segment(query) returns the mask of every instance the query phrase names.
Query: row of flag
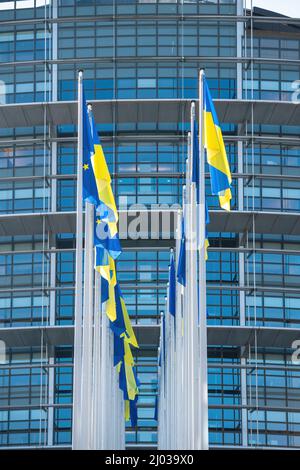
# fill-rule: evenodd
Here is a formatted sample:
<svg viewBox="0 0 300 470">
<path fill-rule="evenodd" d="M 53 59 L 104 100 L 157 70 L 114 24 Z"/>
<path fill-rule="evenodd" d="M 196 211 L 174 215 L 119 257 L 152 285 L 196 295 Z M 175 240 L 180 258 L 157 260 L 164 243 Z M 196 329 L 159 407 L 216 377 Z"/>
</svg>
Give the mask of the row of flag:
<svg viewBox="0 0 300 470">
<path fill-rule="evenodd" d="M 119 386 L 122 391 L 125 402 L 125 421 L 131 420 L 131 426 L 137 426 L 137 406 L 139 382 L 137 376 L 131 347 L 138 348 L 137 340 L 134 333 L 120 286 L 117 279 L 116 262 L 122 251 L 119 239 L 117 226 L 118 220 L 118 213 L 112 189 L 110 175 L 101 143 L 98 134 L 91 107 L 87 105 L 83 91 L 82 102 L 83 149 L 82 188 L 83 201 L 92 204 L 94 208 L 94 231 L 93 236 L 94 244 L 94 268 L 101 276 L 101 311 L 106 313 L 109 320 L 109 327 L 113 334 L 113 366 L 117 368 L 119 376 Z"/>
<path fill-rule="evenodd" d="M 221 130 L 205 75 L 202 71 L 201 82 L 203 97 L 199 102 L 200 106 L 199 115 L 202 128 L 198 125 L 195 116 L 195 103 L 191 107 L 191 131 L 189 137 L 189 153 L 186 174 L 186 183 L 183 194 L 183 211 L 178 217 L 176 252 L 176 263 L 171 249 L 166 307 L 162 318 L 159 361 L 160 371 L 159 378 L 160 387 L 154 415 L 159 419 L 159 449 L 203 449 L 208 448 L 207 387 L 206 299 L 206 287 L 205 266 L 208 245 L 207 226 L 209 222 L 208 206 L 204 200 L 205 210 L 199 208 L 200 200 L 200 185 L 205 184 L 204 161 L 205 156 L 209 168 L 212 194 L 218 195 L 221 208 L 230 211 L 231 189 L 231 175 Z M 202 230 L 202 243 L 199 235 Z M 194 241 L 194 232 L 196 232 L 196 240 Z M 199 170 L 202 163 L 202 174 Z M 203 267 L 204 275 L 200 273 Z M 202 134 L 199 139 L 200 130 Z"/>
</svg>

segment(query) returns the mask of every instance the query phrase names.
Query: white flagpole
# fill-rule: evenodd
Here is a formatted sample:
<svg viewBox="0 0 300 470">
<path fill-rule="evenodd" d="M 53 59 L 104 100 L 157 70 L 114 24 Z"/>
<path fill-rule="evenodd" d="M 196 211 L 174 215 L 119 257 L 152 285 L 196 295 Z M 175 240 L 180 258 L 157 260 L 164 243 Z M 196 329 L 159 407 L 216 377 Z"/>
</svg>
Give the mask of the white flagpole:
<svg viewBox="0 0 300 470">
<path fill-rule="evenodd" d="M 190 224 L 192 237 L 189 254 L 190 256 L 190 268 L 191 276 L 190 297 L 192 300 L 192 307 L 190 313 L 191 329 L 190 333 L 191 353 L 191 390 L 192 395 L 191 398 L 193 404 L 192 431 L 191 449 L 198 450 L 197 444 L 198 420 L 199 397 L 198 386 L 199 369 L 198 354 L 199 349 L 198 336 L 198 295 L 197 272 L 197 191 L 196 184 L 191 177 L 190 188 Z M 191 165 L 193 169 L 195 156 L 194 153 L 194 137 L 195 109 L 195 102 L 192 102 L 190 119 L 191 125 Z"/>
<path fill-rule="evenodd" d="M 190 205 L 190 185 L 191 163 L 191 134 L 189 131 L 188 136 L 188 157 L 186 165 L 186 204 L 185 213 L 186 235 L 186 283 L 184 309 L 185 311 L 183 324 L 184 326 L 184 336 L 183 340 L 184 344 L 184 378 L 183 382 L 184 400 L 184 408 L 185 424 L 184 437 L 185 435 L 184 449 L 189 450 L 191 449 L 190 441 L 191 439 L 191 433 L 190 429 L 191 425 L 191 408 L 190 385 L 191 381 L 190 374 L 190 366 L 191 368 L 190 359 L 189 347 L 190 329 L 190 323 L 189 319 L 191 310 L 191 295 L 190 291 L 191 279 L 191 274 L 190 270 L 191 264 L 190 256 L 191 245 L 190 220 L 191 216 Z"/>
<path fill-rule="evenodd" d="M 101 417 L 100 415 L 101 423 L 101 450 L 107 450 L 107 435 L 109 430 L 107 427 L 107 415 L 108 411 L 107 408 L 109 404 L 107 401 L 107 394 L 109 387 L 108 381 L 110 376 L 107 372 L 108 354 L 109 333 L 108 326 L 108 319 L 104 308 L 102 309 L 101 320 L 101 399 Z"/>
<path fill-rule="evenodd" d="M 175 435 L 174 450 L 179 449 L 182 444 L 181 434 L 182 424 L 182 399 L 181 388 L 182 384 L 181 369 L 182 354 L 181 345 L 181 323 L 182 313 L 181 306 L 182 286 L 176 281 L 176 314 L 175 323 L 176 327 L 175 332 L 175 364 L 174 368 L 175 390 L 175 404 L 174 408 L 175 412 Z M 182 234 L 182 213 L 179 209 L 177 216 L 176 245 L 176 260 L 177 272 L 178 270 L 178 265 L 181 242 Z"/>
<path fill-rule="evenodd" d="M 94 256 L 93 241 L 94 206 L 86 201 L 85 208 L 85 247 L 84 270 L 83 309 L 83 323 L 82 346 L 82 381 L 81 385 L 82 389 L 81 394 L 81 421 L 82 425 L 81 448 L 86 449 L 90 449 L 90 444 L 92 420 L 92 382 L 93 378 L 92 363 L 92 355 L 93 351 L 92 347 L 93 337 L 93 296 L 94 274 L 94 265 L 93 260 Z"/>
<path fill-rule="evenodd" d="M 74 336 L 74 356 L 73 379 L 73 404 L 72 427 L 72 448 L 77 449 L 79 444 L 80 436 L 80 416 L 81 394 L 82 346 L 82 279 L 83 239 L 82 182 L 83 148 L 83 115 L 82 111 L 83 99 L 83 87 L 82 83 L 83 77 L 83 73 L 81 70 L 78 75 L 78 137 L 77 160 L 77 201 L 76 224 L 76 252 L 75 275 L 75 283 Z"/>
<path fill-rule="evenodd" d="M 199 165 L 199 183 L 200 187 L 199 202 L 199 265 L 198 269 L 199 273 L 199 297 L 200 301 L 199 310 L 200 314 L 199 331 L 199 355 L 200 359 L 199 370 L 199 403 L 200 407 L 198 415 L 199 430 L 198 437 L 197 449 L 208 450 L 208 394 L 207 371 L 207 321 L 206 317 L 207 313 L 206 308 L 206 271 L 205 248 L 205 233 L 206 229 L 205 224 L 206 217 L 205 210 L 205 164 L 204 141 L 204 125 L 203 120 L 204 98 L 204 70 L 200 70 L 199 75 L 199 156 L 200 160 Z"/>
<path fill-rule="evenodd" d="M 92 413 L 93 425 L 92 448 L 96 450 L 100 450 L 99 437 L 100 429 L 99 424 L 101 420 L 101 412 L 100 407 L 101 399 L 100 392 L 101 394 L 100 385 L 100 371 L 101 353 L 100 349 L 101 343 L 101 327 L 100 323 L 101 313 L 101 279 L 100 274 L 95 270 L 95 281 L 94 304 L 94 336 L 93 341 L 94 345 L 93 354 L 93 408 Z"/>
</svg>

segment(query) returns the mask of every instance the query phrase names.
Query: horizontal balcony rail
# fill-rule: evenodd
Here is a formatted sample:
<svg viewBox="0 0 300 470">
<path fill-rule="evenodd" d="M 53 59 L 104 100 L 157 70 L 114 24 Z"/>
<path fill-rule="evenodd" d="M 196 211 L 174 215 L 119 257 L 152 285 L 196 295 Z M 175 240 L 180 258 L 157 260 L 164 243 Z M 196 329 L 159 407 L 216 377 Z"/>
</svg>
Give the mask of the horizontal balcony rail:
<svg viewBox="0 0 300 470">
<path fill-rule="evenodd" d="M 232 369 L 252 371 L 260 370 L 265 371 L 272 371 L 299 372 L 300 368 L 300 364 L 290 365 L 286 365 L 262 364 L 259 362 L 250 364 L 234 363 L 212 363 L 208 362 L 208 369 L 227 369 L 232 370 Z M 37 361 L 36 363 L 10 364 L 12 363 L 2 364 L 0 362 L 0 370 L 5 370 L 42 369 L 46 371 L 50 369 L 55 369 L 68 367 L 73 368 L 74 364 L 69 362 L 65 363 L 57 363 L 53 364 L 48 362 L 46 363 L 40 363 Z M 157 362 L 153 363 L 148 363 L 147 361 L 147 365 L 143 364 L 143 369 L 145 366 L 150 367 L 157 367 Z"/>
<path fill-rule="evenodd" d="M 257 247 L 250 242 L 249 246 L 241 246 L 237 247 L 227 246 L 214 246 L 210 245 L 208 248 L 208 252 L 221 252 L 228 253 L 226 252 L 251 254 L 254 252 L 258 254 L 270 254 L 289 255 L 291 254 L 296 256 L 300 256 L 300 250 L 297 248 L 293 249 L 291 248 L 263 248 Z M 1 250 L 1 244 L 0 246 L 0 255 L 7 255 L 30 254 L 34 254 L 38 253 L 49 254 L 54 253 L 52 254 L 71 253 L 75 253 L 76 248 L 60 248 L 30 249 Z M 140 250 L 142 248 L 143 251 L 166 251 L 166 248 L 156 244 L 155 246 L 151 247 L 146 246 L 142 247 L 127 246 L 126 244 L 122 244 L 122 248 L 127 252 Z M 295 244 L 298 248 L 298 243 Z"/>
<path fill-rule="evenodd" d="M 254 284 L 243 285 L 225 284 L 227 283 L 219 284 L 207 283 L 207 289 L 210 290 L 248 292 L 252 293 L 263 292 L 284 293 L 299 294 L 299 287 L 289 287 L 280 285 L 276 286 L 272 285 L 252 285 Z M 64 291 L 70 291 L 75 290 L 74 285 L 65 285 L 61 286 L 41 286 L 29 287 L 31 286 L 1 288 L 0 293 L 41 292 L 45 293 Z M 166 291 L 167 287 L 167 281 L 150 281 L 147 283 L 140 282 L 134 283 L 128 283 L 120 282 L 123 291 L 130 290 L 150 290 L 157 291 L 159 290 Z"/>
<path fill-rule="evenodd" d="M 190 121 L 190 99 L 137 99 L 127 100 L 121 99 L 119 100 L 91 100 L 95 120 L 98 124 L 117 123 L 166 123 L 173 124 Z M 246 123 L 293 126 L 298 126 L 300 121 L 300 102 L 295 103 L 290 101 L 253 100 L 227 99 L 215 100 L 216 109 L 220 122 L 234 124 Z M 0 106 L 0 128 L 30 127 L 47 125 L 52 126 L 67 124 L 72 125 L 77 125 L 77 101 L 58 101 L 56 102 L 37 102 L 17 104 L 4 104 Z M 198 104 L 196 101 L 196 109 Z"/>
<path fill-rule="evenodd" d="M 151 172 L 140 172 L 135 171 L 133 172 L 123 172 L 111 173 L 112 179 L 127 178 L 139 179 L 150 178 L 154 178 L 156 179 L 161 178 L 176 179 L 185 177 L 185 173 L 181 172 L 165 172 L 161 171 L 159 172 L 155 171 Z M 46 175 L 8 176 L 4 177 L 0 177 L 0 183 L 9 182 L 36 181 L 41 181 L 45 180 L 49 182 L 51 180 L 77 180 L 77 174 L 48 174 Z M 232 173 L 231 175 L 233 179 L 238 179 L 240 178 L 249 180 L 256 179 L 284 180 L 291 181 L 300 181 L 300 175 L 290 174 L 256 173 L 245 172 L 241 173 Z M 207 172 L 204 177 L 208 178 L 211 176 Z"/>
</svg>

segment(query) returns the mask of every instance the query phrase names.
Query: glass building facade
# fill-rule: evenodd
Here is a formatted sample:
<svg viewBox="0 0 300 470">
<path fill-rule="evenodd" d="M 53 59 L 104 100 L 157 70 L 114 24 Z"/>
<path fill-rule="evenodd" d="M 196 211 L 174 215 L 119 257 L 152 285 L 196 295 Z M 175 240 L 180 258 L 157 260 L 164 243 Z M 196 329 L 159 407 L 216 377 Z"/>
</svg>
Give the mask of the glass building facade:
<svg viewBox="0 0 300 470">
<path fill-rule="evenodd" d="M 275 13 L 254 8 L 252 12 L 246 10 L 242 0 L 16 0 L 0 2 L 0 123 L 0 222 L 0 338 L 6 342 L 6 363 L 0 364 L 0 447 L 70 447 L 72 436 L 72 378 L 73 364 L 72 329 L 74 314 L 75 246 L 74 230 L 59 231 L 59 216 L 73 217 L 76 209 L 76 122 L 69 111 L 77 97 L 77 71 L 82 68 L 87 99 L 95 101 L 95 110 L 109 103 L 111 113 L 97 125 L 113 180 L 116 202 L 126 199 L 128 205 L 141 204 L 149 211 L 153 204 L 181 204 L 189 123 L 184 110 L 198 95 L 198 69 L 204 67 L 216 105 L 236 106 L 238 116 L 233 121 L 221 119 L 233 180 L 232 210 L 238 223 L 223 223 L 224 231 L 209 231 L 210 244 L 207 277 L 209 388 L 209 431 L 210 447 L 300 448 L 300 366 L 292 361 L 292 344 L 300 324 L 300 232 L 299 228 L 300 192 L 300 127 L 292 112 L 299 75 L 300 53 L 300 25 L 289 20 L 283 24 Z M 146 240 L 124 241 L 124 251 L 118 263 L 119 278 L 131 318 L 136 327 L 158 330 L 165 299 L 170 247 L 175 246 L 173 240 Z M 143 343 L 136 358 L 141 384 L 137 428 L 126 427 L 127 447 L 155 448 L 157 444 L 157 423 L 153 417 L 158 384 L 157 343 Z M 128 122 L 118 114 L 118 102 L 138 107 L 137 120 Z M 210 195 L 210 184 L 207 178 L 208 205 L 214 221 L 220 217 L 217 198 Z M 168 101 L 178 103 L 178 118 L 160 118 Z M 29 229 L 27 220 L 39 221 L 40 230 Z M 259 221 L 264 217 L 271 221 L 266 232 Z M 149 99 L 157 109 L 147 115 Z"/>
</svg>

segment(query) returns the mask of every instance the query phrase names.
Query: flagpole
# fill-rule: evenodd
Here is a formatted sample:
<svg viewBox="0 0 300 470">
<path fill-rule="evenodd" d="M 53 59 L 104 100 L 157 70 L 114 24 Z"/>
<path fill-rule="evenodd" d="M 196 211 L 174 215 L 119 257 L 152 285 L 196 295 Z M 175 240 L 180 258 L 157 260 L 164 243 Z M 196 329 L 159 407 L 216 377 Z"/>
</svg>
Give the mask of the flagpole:
<svg viewBox="0 0 300 470">
<path fill-rule="evenodd" d="M 181 346 L 182 350 L 181 373 L 181 377 L 182 415 L 182 429 L 181 433 L 182 439 L 180 448 L 186 448 L 187 442 L 187 417 L 187 408 L 186 403 L 187 399 L 186 386 L 185 387 L 186 381 L 186 318 L 188 310 L 187 309 L 187 289 L 186 284 L 184 288 L 182 285 L 182 304 L 181 331 Z M 183 187 L 183 215 L 185 226 L 185 235 L 186 233 L 187 209 L 187 175 L 186 178 L 185 184 Z M 186 260 L 186 267 L 185 271 L 186 283 L 187 285 L 187 258 Z M 190 136 L 188 139 L 188 147 L 190 144 Z M 187 169 L 187 162 L 186 167 Z"/>
<path fill-rule="evenodd" d="M 83 226 L 82 195 L 82 179 L 83 145 L 83 112 L 82 108 L 83 104 L 83 72 L 79 70 L 78 77 L 78 136 L 77 159 L 77 195 L 76 202 L 77 206 L 76 211 L 76 250 L 75 273 L 75 293 L 74 324 L 74 356 L 73 379 L 73 405 L 72 428 L 72 448 L 77 450 L 80 438 L 80 414 L 81 394 L 82 346 L 82 271 L 83 249 Z"/>
<path fill-rule="evenodd" d="M 107 437 L 107 405 L 108 407 L 107 398 L 108 385 L 107 383 L 110 377 L 107 369 L 108 357 L 108 344 L 109 340 L 108 319 L 105 310 L 102 306 L 101 321 L 101 400 L 101 417 L 100 415 L 101 423 L 101 434 L 100 438 L 101 446 L 101 450 L 107 450 L 107 445 L 108 441 Z"/>
<path fill-rule="evenodd" d="M 199 240 L 199 264 L 198 269 L 199 275 L 198 279 L 199 285 L 199 310 L 200 314 L 199 325 L 199 356 L 200 360 L 199 367 L 199 403 L 198 424 L 199 428 L 197 449 L 208 450 L 209 441 L 208 440 L 208 394 L 207 371 L 207 318 L 206 295 L 206 273 L 205 240 L 206 236 L 205 193 L 205 163 L 204 140 L 204 124 L 203 120 L 204 100 L 204 71 L 202 68 L 199 73 L 199 164 Z"/>
<path fill-rule="evenodd" d="M 93 240 L 94 206 L 87 201 L 85 204 L 85 245 L 84 268 L 83 308 L 82 350 L 82 356 L 81 409 L 81 420 L 82 430 L 81 443 L 80 447 L 86 450 L 90 448 L 91 431 L 92 401 L 92 356 L 93 350 L 92 346 L 93 338 L 93 296 L 94 270 L 93 255 L 94 257 Z"/>
</svg>

